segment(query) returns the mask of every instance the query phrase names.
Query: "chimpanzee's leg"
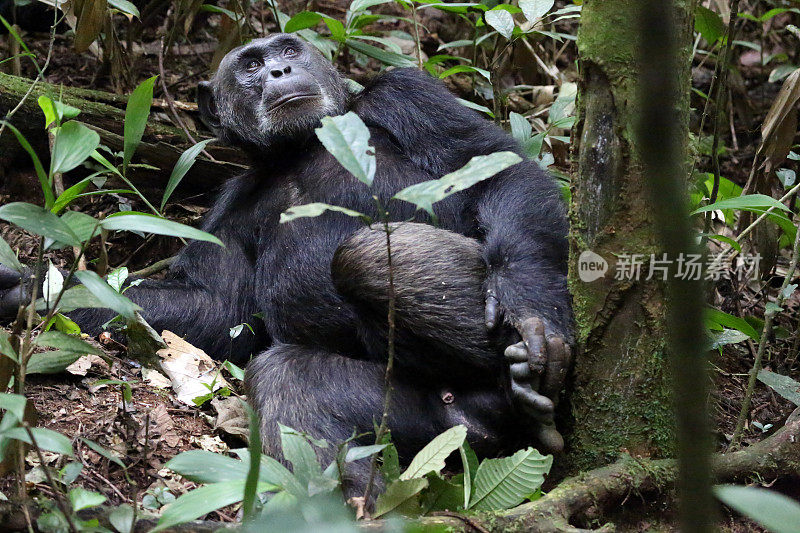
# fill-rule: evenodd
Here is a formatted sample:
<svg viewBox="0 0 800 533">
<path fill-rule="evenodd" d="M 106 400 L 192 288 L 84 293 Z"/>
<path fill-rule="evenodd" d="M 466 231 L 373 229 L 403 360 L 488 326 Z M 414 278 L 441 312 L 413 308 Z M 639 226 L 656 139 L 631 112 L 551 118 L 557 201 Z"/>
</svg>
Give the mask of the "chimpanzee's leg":
<svg viewBox="0 0 800 533">
<path fill-rule="evenodd" d="M 528 372 L 525 377 L 509 376 L 509 365 L 502 353 L 504 348 L 520 340 L 513 328 L 488 330 L 484 322 L 485 268 L 479 241 L 449 231 L 418 223 L 405 223 L 392 225 L 391 242 L 392 272 L 396 297 L 396 363 L 398 371 L 429 378 L 442 386 L 453 386 L 471 392 L 483 389 L 506 394 L 516 407 L 529 414 L 539 423 L 532 425 L 541 450 L 556 451 L 563 447 L 563 441 L 553 425 L 552 412 L 542 412 L 535 403 L 546 399 L 535 392 L 539 385 L 539 375 Z M 332 277 L 339 292 L 356 307 L 362 323 L 361 335 L 370 353 L 381 360 L 386 351 L 388 286 L 389 274 L 385 233 L 377 226 L 360 230 L 339 247 L 332 262 Z M 468 417 L 476 408 L 467 408 L 463 392 L 455 398 Z M 507 409 L 513 409 L 510 400 Z"/>
<path fill-rule="evenodd" d="M 382 414 L 384 367 L 382 363 L 353 359 L 318 349 L 280 343 L 253 359 L 247 368 L 245 383 L 249 400 L 260 416 L 264 451 L 271 456 L 282 459 L 278 423 L 329 441 L 330 447 L 316 450 L 323 469 L 335 459 L 336 445 L 356 434 L 364 436 L 356 440 L 360 444 L 374 444 L 374 425 L 379 423 Z M 461 392 L 398 375 L 393 380 L 393 392 L 388 424 L 402 460 L 406 462 L 435 436 L 460 422 L 468 427 L 470 441 L 476 444 L 478 451 L 496 450 L 499 442 L 495 425 L 502 423 L 509 426 L 513 424 L 504 395 L 495 390 L 464 392 L 463 402 L 452 402 L 452 396 L 462 397 Z M 363 495 L 369 471 L 369 460 L 348 464 L 345 492 L 348 496 Z"/>
</svg>

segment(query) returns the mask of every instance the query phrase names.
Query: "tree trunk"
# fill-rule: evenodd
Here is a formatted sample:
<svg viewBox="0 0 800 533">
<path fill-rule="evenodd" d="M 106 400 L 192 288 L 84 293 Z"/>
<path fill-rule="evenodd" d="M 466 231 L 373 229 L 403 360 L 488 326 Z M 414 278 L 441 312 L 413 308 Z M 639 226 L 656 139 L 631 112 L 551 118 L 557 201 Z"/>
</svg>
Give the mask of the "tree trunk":
<svg viewBox="0 0 800 533">
<path fill-rule="evenodd" d="M 635 142 L 638 71 L 636 64 L 638 16 L 636 0 L 586 0 L 578 38 L 580 82 L 575 142 L 570 219 L 570 289 L 574 299 L 576 323 L 576 369 L 570 399 L 567 466 L 572 472 L 609 463 L 623 452 L 650 457 L 663 457 L 673 454 L 673 418 L 668 371 L 666 312 L 663 281 L 647 280 L 651 255 L 658 251 L 647 188 L 643 182 L 641 157 Z M 677 38 L 684 56 L 677 76 L 686 90 L 679 109 L 668 110 L 680 124 L 681 134 L 688 142 L 689 89 L 691 38 L 689 0 L 678 0 L 675 16 L 682 35 Z M 591 282 L 587 263 L 594 261 L 601 267 L 604 259 L 607 263 L 606 274 Z M 625 255 L 641 254 L 641 273 L 625 270 Z M 589 251 L 603 258 L 588 256 Z"/>
</svg>

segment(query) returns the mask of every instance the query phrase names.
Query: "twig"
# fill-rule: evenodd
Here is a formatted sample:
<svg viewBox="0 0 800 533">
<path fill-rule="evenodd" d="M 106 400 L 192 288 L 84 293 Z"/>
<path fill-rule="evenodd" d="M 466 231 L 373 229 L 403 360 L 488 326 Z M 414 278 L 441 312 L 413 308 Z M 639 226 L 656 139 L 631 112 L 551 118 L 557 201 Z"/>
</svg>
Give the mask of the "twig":
<svg viewBox="0 0 800 533">
<path fill-rule="evenodd" d="M 70 530 L 74 533 L 78 533 L 78 530 L 72 519 L 70 510 L 63 499 L 63 495 L 53 479 L 44 459 L 43 455 L 27 422 L 22 421 L 22 425 L 26 432 L 36 453 L 46 477 L 48 483 L 54 493 L 54 499 L 58 507 L 65 519 Z"/>
<path fill-rule="evenodd" d="M 423 68 L 420 36 L 419 33 L 419 26 L 417 14 L 416 4 L 416 0 L 411 0 L 410 3 L 412 14 L 413 24 L 415 35 L 416 52 L 417 58 L 418 68 L 421 69 Z"/>
<path fill-rule="evenodd" d="M 172 256 L 161 260 L 156 262 L 151 265 L 134 272 L 129 275 L 132 277 L 147 277 L 162 271 L 166 269 L 176 260 L 176 256 Z"/>
<path fill-rule="evenodd" d="M 771 331 L 774 318 L 785 299 L 785 291 L 794 276 L 800 256 L 800 228 L 798 228 L 793 248 L 793 253 L 790 264 L 776 298 L 776 306 L 767 306 L 763 328 L 759 342 L 758 349 L 750 374 L 747 387 L 729 449 L 736 449 L 740 443 L 745 423 L 748 417 L 758 373 L 761 369 L 763 358 Z"/>
</svg>

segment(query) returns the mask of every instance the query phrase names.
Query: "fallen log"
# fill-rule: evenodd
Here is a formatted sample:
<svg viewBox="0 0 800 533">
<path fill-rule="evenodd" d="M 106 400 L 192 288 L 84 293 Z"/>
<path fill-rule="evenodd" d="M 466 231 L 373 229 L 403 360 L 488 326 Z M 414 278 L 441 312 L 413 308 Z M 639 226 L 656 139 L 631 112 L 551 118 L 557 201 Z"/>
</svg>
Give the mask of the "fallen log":
<svg viewBox="0 0 800 533">
<path fill-rule="evenodd" d="M 48 152 L 48 141 L 42 112 L 37 103 L 38 96 L 45 95 L 82 110 L 76 119 L 99 133 L 103 144 L 116 151 L 122 150 L 125 108 L 127 97 L 101 91 L 57 86 L 41 81 L 9 121 L 26 136 L 42 159 Z M 132 169 L 129 178 L 142 188 L 163 189 L 175 163 L 185 149 L 191 146 L 184 132 L 173 125 L 157 107 L 163 103 L 155 101 L 142 142 L 137 150 L 134 161 L 158 167 L 158 171 Z M 237 149 L 212 144 L 206 148 L 216 161 L 201 155 L 183 181 L 181 186 L 193 192 L 210 190 L 217 187 L 225 180 L 241 170 L 247 164 L 244 155 Z M 19 103 L 30 87 L 33 80 L 0 73 L 0 118 L 4 116 Z M 27 156 L 9 131 L 0 138 L 0 171 L 18 158 Z M 201 123 L 195 106 L 183 105 L 181 111 L 189 114 L 197 124 Z M 207 133 L 194 136 L 198 140 L 210 137 Z"/>
</svg>

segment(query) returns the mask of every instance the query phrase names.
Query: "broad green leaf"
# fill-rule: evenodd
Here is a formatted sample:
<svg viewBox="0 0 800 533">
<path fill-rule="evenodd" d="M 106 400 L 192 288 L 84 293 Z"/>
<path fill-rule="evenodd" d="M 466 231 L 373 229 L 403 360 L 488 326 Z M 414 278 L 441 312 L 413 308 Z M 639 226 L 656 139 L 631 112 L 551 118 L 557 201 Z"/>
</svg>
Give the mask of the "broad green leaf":
<svg viewBox="0 0 800 533">
<path fill-rule="evenodd" d="M 554 5 L 554 0 L 519 0 L 519 6 L 522 10 L 525 17 L 529 22 L 534 22 L 543 17 Z"/>
<path fill-rule="evenodd" d="M 223 362 L 223 365 L 234 378 L 243 381 L 244 379 L 244 370 L 240 367 L 228 360 Z"/>
<path fill-rule="evenodd" d="M 284 223 L 289 222 L 298 218 L 307 217 L 315 217 L 320 215 L 327 211 L 331 211 L 343 213 L 349 216 L 356 217 L 365 217 L 362 213 L 348 209 L 323 203 L 311 203 L 292 207 L 281 213 L 279 222 Z"/>
<path fill-rule="evenodd" d="M 353 0 L 348 8 L 351 13 L 356 13 L 370 8 L 379 5 L 391 2 L 393 0 Z"/>
<path fill-rule="evenodd" d="M 176 163 L 171 174 L 164 192 L 161 203 L 160 208 L 163 211 L 165 204 L 179 184 L 185 175 L 191 168 L 195 162 L 197 157 L 202 150 L 204 150 L 207 144 L 215 139 L 207 139 L 196 144 L 184 151 Z"/>
<path fill-rule="evenodd" d="M 79 338 L 56 331 L 49 331 L 41 333 L 34 341 L 34 344 L 39 346 L 48 347 L 81 354 L 89 354 L 102 355 L 102 352 L 98 349 Z"/>
<path fill-rule="evenodd" d="M 373 455 L 381 451 L 387 447 L 387 444 L 377 444 L 375 445 L 359 446 L 348 449 L 345 459 L 347 463 L 356 461 Z"/>
<path fill-rule="evenodd" d="M 322 15 L 323 20 L 331 33 L 331 39 L 337 42 L 341 43 L 345 42 L 347 36 L 345 27 L 340 21 L 334 18 L 328 16 Z"/>
<path fill-rule="evenodd" d="M 78 285 L 69 288 L 63 293 L 59 302 L 59 310 L 63 312 L 68 312 L 76 309 L 87 308 L 103 308 L 108 307 L 84 286 Z M 36 310 L 40 311 L 48 309 L 47 301 L 43 298 L 39 298 L 36 303 Z"/>
<path fill-rule="evenodd" d="M 82 193 L 91 181 L 90 178 L 85 178 L 67 189 L 56 199 L 51 209 L 53 213 L 57 214 L 72 202 L 77 197 Z"/>
<path fill-rule="evenodd" d="M 510 112 L 509 119 L 512 135 L 521 145 L 525 145 L 530 139 L 532 135 L 532 126 L 528 120 L 521 114 L 514 112 Z"/>
<path fill-rule="evenodd" d="M 737 197 L 724 199 L 708 205 L 700 207 L 692 212 L 691 215 L 699 214 L 703 212 L 727 209 L 738 209 L 742 210 L 762 212 L 768 208 L 772 208 L 789 211 L 789 208 L 777 200 L 769 196 L 762 194 L 752 194 Z"/>
<path fill-rule="evenodd" d="M 191 450 L 181 453 L 167 462 L 165 467 L 196 483 L 213 483 L 231 481 L 240 481 L 244 483 L 248 470 L 247 463 L 227 456 L 202 450 Z"/>
<path fill-rule="evenodd" d="M 419 10 L 426 8 L 433 8 L 441 11 L 453 13 L 464 14 L 473 11 L 486 11 L 487 7 L 479 3 L 449 2 L 436 2 L 432 3 L 425 3 L 417 8 Z"/>
<path fill-rule="evenodd" d="M 753 326 L 743 319 L 713 308 L 706 308 L 705 315 L 706 326 L 712 329 L 722 330 L 725 327 L 734 329 L 742 332 L 746 334 L 755 341 L 759 341 L 760 334 Z"/>
<path fill-rule="evenodd" d="M 138 231 L 162 235 L 187 238 L 192 239 L 211 242 L 223 246 L 225 245 L 216 237 L 204 231 L 179 223 L 158 217 L 140 213 L 138 214 L 124 214 L 109 216 L 102 221 L 102 227 L 108 230 L 117 230 Z"/>
<path fill-rule="evenodd" d="M 84 465 L 80 462 L 77 461 L 73 461 L 66 464 L 63 468 L 59 470 L 60 479 L 65 485 L 69 485 L 73 483 L 78 477 L 82 473 Z"/>
<path fill-rule="evenodd" d="M 459 447 L 463 470 L 463 508 L 468 509 L 475 474 L 479 465 L 477 456 L 470 446 L 466 439 L 463 444 Z"/>
<path fill-rule="evenodd" d="M 11 359 L 15 362 L 18 362 L 18 355 L 11 344 L 8 333 L 0 328 L 0 355 L 7 357 Z"/>
<path fill-rule="evenodd" d="M 720 15 L 709 9 L 701 5 L 697 5 L 695 11 L 695 30 L 702 35 L 703 39 L 710 45 L 715 44 L 725 33 L 725 26 Z"/>
<path fill-rule="evenodd" d="M 153 76 L 141 83 L 133 92 L 129 98 L 127 103 L 124 124 L 124 129 L 123 174 L 127 174 L 127 168 L 131 160 L 133 155 L 139 144 L 143 135 L 149 115 L 153 97 L 153 87 L 157 76 Z"/>
<path fill-rule="evenodd" d="M 302 483 L 307 485 L 311 479 L 322 475 L 322 473 L 316 454 L 307 439 L 295 430 L 279 423 L 278 425 L 280 432 L 281 442 L 281 446 L 284 457 L 292 464 L 295 477 Z"/>
<path fill-rule="evenodd" d="M 355 39 L 347 39 L 346 45 L 356 51 L 378 60 L 387 65 L 398 67 L 416 67 L 416 61 L 411 57 L 382 49 L 378 47 L 361 42 Z"/>
<path fill-rule="evenodd" d="M 723 346 L 742 342 L 749 339 L 749 335 L 737 330 L 726 328 L 721 332 L 712 336 L 712 340 L 711 349 L 717 349 Z"/>
<path fill-rule="evenodd" d="M 574 111 L 574 105 L 577 95 L 577 83 L 565 82 L 560 88 L 556 99 L 549 110 L 548 122 L 557 127 L 570 127 L 573 119 L 572 115 Z"/>
<path fill-rule="evenodd" d="M 58 432 L 46 428 L 34 427 L 30 429 L 39 448 L 56 453 L 72 457 L 73 453 L 72 447 L 70 439 Z M 10 438 L 31 444 L 30 438 L 23 427 L 15 427 L 10 429 L 0 432 L 0 437 Z"/>
<path fill-rule="evenodd" d="M 58 217 L 48 210 L 32 204 L 20 202 L 13 202 L 0 207 L 0 219 L 14 224 L 32 233 L 46 237 L 59 242 L 74 246 L 80 246 L 81 242 L 72 230 Z"/>
<path fill-rule="evenodd" d="M 248 470 L 246 476 L 242 506 L 243 522 L 251 522 L 256 516 L 256 505 L 260 472 L 260 458 L 263 449 L 261 438 L 261 422 L 257 414 L 244 400 L 240 399 L 241 405 L 245 410 L 249 419 L 248 430 L 249 434 L 248 439 L 248 448 L 249 455 Z"/>
<path fill-rule="evenodd" d="M 100 221 L 89 215 L 78 211 L 68 211 L 61 215 L 61 220 L 66 223 L 81 242 L 85 242 L 89 240 L 100 233 Z"/>
<path fill-rule="evenodd" d="M 455 193 L 466 189 L 481 181 L 489 178 L 511 166 L 521 162 L 522 158 L 512 152 L 497 152 L 489 155 L 473 157 L 464 167 L 439 179 L 427 181 L 407 187 L 396 194 L 394 198 L 415 204 L 419 209 L 423 209 L 433 216 L 433 204 Z"/>
<path fill-rule="evenodd" d="M 461 98 L 457 98 L 457 101 L 464 106 L 469 108 L 486 114 L 493 118 L 494 118 L 494 114 L 488 107 L 466 100 Z"/>
<path fill-rule="evenodd" d="M 84 438 L 80 438 L 81 441 L 94 451 L 105 458 L 121 467 L 124 471 L 126 468 L 125 464 L 116 456 L 110 451 L 104 447 L 91 440 Z"/>
<path fill-rule="evenodd" d="M 68 121 L 58 128 L 54 128 L 54 137 L 51 161 L 51 174 L 63 173 L 73 169 L 84 162 L 95 150 L 100 145 L 100 135 L 77 121 Z"/>
<path fill-rule="evenodd" d="M 416 478 L 418 479 L 399 480 L 389 485 L 384 493 L 378 496 L 374 513 L 372 518 L 377 518 L 400 507 L 416 497 L 422 490 L 428 486 L 428 480 L 425 478 Z"/>
<path fill-rule="evenodd" d="M 325 117 L 321 119 L 322 126 L 315 129 L 315 133 L 321 142 L 340 164 L 359 180 L 369 186 L 373 183 L 376 168 L 375 148 L 369 144 L 370 136 L 370 131 L 358 115 L 351 111 L 343 115 L 332 117 Z"/>
<path fill-rule="evenodd" d="M 67 105 L 62 102 L 54 101 L 47 96 L 43 95 L 39 97 L 37 101 L 45 116 L 45 129 L 54 123 L 60 123 L 64 118 L 68 119 L 76 117 L 80 113 L 80 109 Z"/>
<path fill-rule="evenodd" d="M 309 11 L 301 11 L 292 17 L 286 24 L 283 31 L 286 33 L 291 33 L 316 26 L 320 22 L 322 21 L 322 16 L 317 13 Z"/>
<path fill-rule="evenodd" d="M 106 18 L 107 0 L 85 0 L 72 2 L 72 10 L 77 19 L 75 30 L 74 47 L 76 52 L 81 53 L 85 52 L 100 34 L 104 26 Z"/>
<path fill-rule="evenodd" d="M 245 480 L 240 480 L 215 483 L 198 488 L 186 493 L 173 502 L 166 506 L 155 528 L 151 530 L 151 533 L 163 530 L 175 525 L 189 522 L 218 509 L 238 502 L 242 500 L 244 492 Z M 259 492 L 271 490 L 271 486 L 259 485 Z"/>
<path fill-rule="evenodd" d="M 60 313 L 56 313 L 53 317 L 53 324 L 57 331 L 68 334 L 73 335 L 80 335 L 81 331 L 80 327 L 73 321 L 64 315 Z"/>
<path fill-rule="evenodd" d="M 790 377 L 762 369 L 757 376 L 759 380 L 774 390 L 779 394 L 796 405 L 800 407 L 800 383 Z"/>
<path fill-rule="evenodd" d="M 757 522 L 771 532 L 776 533 L 800 533 L 800 503 L 782 494 L 758 487 L 753 487 L 729 485 L 719 485 L 714 488 L 715 495 L 725 504 Z"/>
<path fill-rule="evenodd" d="M 0 120 L 0 125 L 4 124 L 15 136 L 19 143 L 31 158 L 45 198 L 45 206 L 48 208 L 52 206 L 55 200 L 52 186 L 41 162 L 38 156 L 22 133 L 15 127 L 7 121 Z"/>
<path fill-rule="evenodd" d="M 23 270 L 23 266 L 18 260 L 17 256 L 7 242 L 0 235 L 0 264 L 21 273 Z"/>
<path fill-rule="evenodd" d="M 100 505 L 105 502 L 107 498 L 101 494 L 84 489 L 81 487 L 75 487 L 69 491 L 69 499 L 73 509 L 75 512 Z"/>
<path fill-rule="evenodd" d="M 140 14 L 137 7 L 131 2 L 127 0 L 108 0 L 108 5 L 126 14 L 130 15 L 134 17 L 140 18 Z"/>
<path fill-rule="evenodd" d="M 477 469 L 473 486 L 473 492 L 469 507 L 480 510 L 494 510 L 511 508 L 522 502 L 526 496 L 539 489 L 544 481 L 544 475 L 548 473 L 552 465 L 552 456 L 543 456 L 532 447 L 517 452 L 509 457 L 484 460 Z"/>
<path fill-rule="evenodd" d="M 406 480 L 422 478 L 427 474 L 431 472 L 440 472 L 445 465 L 445 460 L 450 454 L 461 446 L 465 440 L 467 432 L 465 425 L 456 425 L 436 437 L 415 455 L 408 467 L 400 476 L 400 480 Z"/>
<path fill-rule="evenodd" d="M 26 374 L 55 374 L 63 372 L 69 366 L 80 358 L 82 354 L 72 351 L 55 350 L 37 353 L 32 354 L 26 367 Z"/>
<path fill-rule="evenodd" d="M 484 13 L 484 15 L 487 23 L 507 39 L 511 39 L 515 25 L 512 14 L 505 10 L 495 8 Z"/>
<path fill-rule="evenodd" d="M 479 68 L 468 65 L 457 65 L 444 71 L 437 76 L 442 79 L 454 74 L 468 72 L 474 72 L 479 74 L 487 80 L 487 81 L 491 81 L 491 76 L 490 72 L 484 69 Z"/>
<path fill-rule="evenodd" d="M 16 418 L 17 422 L 20 422 L 24 420 L 24 413 L 27 400 L 24 396 L 18 394 L 8 393 L 0 393 L 0 408 L 5 410 Z"/>
<path fill-rule="evenodd" d="M 124 284 L 128 277 L 128 271 L 127 267 L 121 267 L 114 270 L 107 275 L 107 280 L 108 284 L 118 292 L 122 292 L 122 288 Z"/>
<path fill-rule="evenodd" d="M 115 311 L 121 315 L 127 318 L 133 319 L 135 312 L 141 308 L 128 299 L 128 298 L 117 292 L 102 278 L 93 271 L 84 270 L 82 271 L 76 271 L 74 275 L 78 278 L 83 285 L 106 307 Z"/>
<path fill-rule="evenodd" d="M 134 511 L 132 506 L 127 504 L 121 504 L 110 512 L 108 518 L 112 526 L 120 533 L 132 533 L 134 524 Z"/>
<path fill-rule="evenodd" d="M 288 468 L 273 458 L 262 454 L 259 475 L 259 482 L 274 488 L 268 490 L 275 491 L 274 487 L 279 487 L 296 497 L 301 499 L 307 497 L 307 490 L 297 479 Z M 241 459 L 245 464 L 249 464 L 250 458 L 250 452 L 246 449 L 233 450 Z"/>
</svg>

